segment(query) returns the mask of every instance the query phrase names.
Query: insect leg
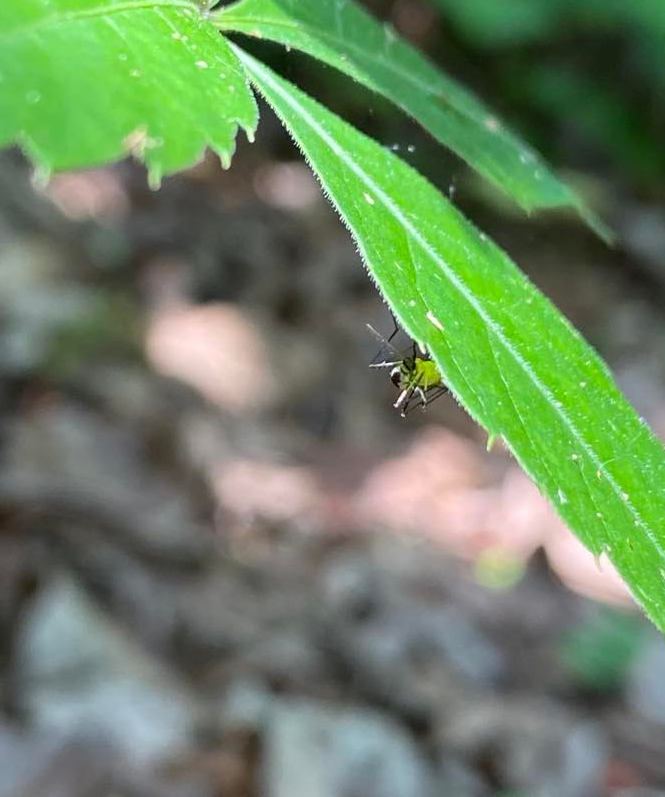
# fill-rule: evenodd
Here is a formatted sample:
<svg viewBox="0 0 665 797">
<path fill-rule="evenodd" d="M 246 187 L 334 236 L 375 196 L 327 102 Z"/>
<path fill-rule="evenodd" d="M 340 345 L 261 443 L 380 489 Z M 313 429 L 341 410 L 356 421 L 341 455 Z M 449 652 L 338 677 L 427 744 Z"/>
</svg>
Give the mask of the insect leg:
<svg viewBox="0 0 665 797">
<path fill-rule="evenodd" d="M 391 343 L 392 340 L 398 332 L 399 330 L 399 326 L 394 315 L 391 314 L 394 325 L 394 329 L 393 331 L 387 340 Z"/>
<path fill-rule="evenodd" d="M 445 386 L 437 386 L 429 389 L 425 391 L 427 398 L 427 404 L 428 406 L 441 397 L 449 392 L 449 389 Z M 416 404 L 410 407 L 410 410 L 416 409 Z M 422 404 L 418 404 L 417 406 L 423 406 Z"/>
<path fill-rule="evenodd" d="M 379 363 L 370 363 L 368 367 L 371 368 L 378 368 L 395 367 L 395 366 L 399 367 L 402 361 L 394 361 L 390 362 L 388 361 L 384 361 Z"/>
<path fill-rule="evenodd" d="M 413 392 L 410 386 L 403 389 L 397 399 L 393 406 L 395 409 L 399 409 L 405 400 L 408 407 L 408 399 Z M 404 414 L 404 411 L 401 412 Z"/>
</svg>

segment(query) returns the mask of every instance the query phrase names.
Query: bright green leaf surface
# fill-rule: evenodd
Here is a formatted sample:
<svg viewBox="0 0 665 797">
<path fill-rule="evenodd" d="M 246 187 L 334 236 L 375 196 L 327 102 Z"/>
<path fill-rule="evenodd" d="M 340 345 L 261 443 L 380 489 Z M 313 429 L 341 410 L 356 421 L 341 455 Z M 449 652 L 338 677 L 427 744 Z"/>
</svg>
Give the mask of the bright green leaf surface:
<svg viewBox="0 0 665 797">
<path fill-rule="evenodd" d="M 228 164 L 239 124 L 252 134 L 257 122 L 256 105 L 235 56 L 195 3 L 177 0 L 0 0 L 0 146 L 17 141 L 45 171 L 101 164 L 130 153 L 146 161 L 153 184 L 165 173 L 176 171 L 199 160 L 208 145 Z"/>
<path fill-rule="evenodd" d="M 453 150 L 475 169 L 511 196 L 526 210 L 567 206 L 575 207 L 599 233 L 607 234 L 575 194 L 554 175 L 538 155 L 509 131 L 478 99 L 440 71 L 422 55 L 350 0 L 242 0 L 212 16 L 221 29 L 269 39 L 303 51 L 339 69 L 389 99 L 420 122 L 436 139 Z"/>
<path fill-rule="evenodd" d="M 605 365 L 546 298 L 522 274 L 505 254 L 467 221 L 428 182 L 398 158 L 363 135 L 246 54 L 236 48 L 251 77 L 295 138 L 357 242 L 362 256 L 404 329 L 429 350 L 454 394 L 491 435 L 502 435 L 520 463 L 594 555 L 605 552 L 618 568 L 641 605 L 661 629 L 665 629 L 665 451 L 617 389 Z"/>
</svg>

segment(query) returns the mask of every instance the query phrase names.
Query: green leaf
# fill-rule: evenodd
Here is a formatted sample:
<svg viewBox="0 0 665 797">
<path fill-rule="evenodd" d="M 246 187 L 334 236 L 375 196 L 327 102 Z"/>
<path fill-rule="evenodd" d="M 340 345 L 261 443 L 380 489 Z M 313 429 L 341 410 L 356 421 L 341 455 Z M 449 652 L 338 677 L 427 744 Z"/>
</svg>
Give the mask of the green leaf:
<svg viewBox="0 0 665 797">
<path fill-rule="evenodd" d="M 18 142 L 45 172 L 101 164 L 130 153 L 146 161 L 153 185 L 165 173 L 174 172 L 199 160 L 208 145 L 228 164 L 239 124 L 252 136 L 257 123 L 257 108 L 243 73 L 228 46 L 195 3 L 180 0 L 52 0 L 0 0 L 0 146 Z"/>
<path fill-rule="evenodd" d="M 600 606 L 591 616 L 584 619 L 566 632 L 560 648 L 560 655 L 563 667 L 573 679 L 586 688 L 599 692 L 615 691 L 623 687 L 632 664 L 644 649 L 649 637 L 646 633 L 647 629 L 638 616 Z"/>
<path fill-rule="evenodd" d="M 538 154 L 518 138 L 477 98 L 439 70 L 420 53 L 398 37 L 390 27 L 381 25 L 351 0 L 241 0 L 237 4 L 224 8 L 211 17 L 221 29 L 269 39 L 303 51 L 333 66 L 389 99 L 418 121 L 439 141 L 454 151 L 476 170 L 513 198 L 527 211 L 542 208 L 574 207 L 598 233 L 607 238 L 608 233 L 579 198 L 551 172 Z"/>
<path fill-rule="evenodd" d="M 234 47 L 252 79 L 294 137 L 357 242 L 361 256 L 404 329 L 430 352 L 452 392 L 490 435 L 502 435 L 515 457 L 593 554 L 606 553 L 621 572 L 637 600 L 660 628 L 665 630 L 665 450 L 619 392 L 603 362 L 554 307 L 513 264 L 509 257 L 474 227 L 416 171 L 243 52 Z"/>
<path fill-rule="evenodd" d="M 543 39 L 565 30 L 573 25 L 591 28 L 595 34 L 619 29 L 622 33 L 631 28 L 642 34 L 654 33 L 662 35 L 665 30 L 665 6 L 661 0 L 553 0 L 436 0 L 430 0 L 431 4 L 437 6 L 445 13 L 446 17 L 469 42 L 475 45 L 494 48 Z"/>
<path fill-rule="evenodd" d="M 626 97 L 618 92 L 615 84 L 607 85 L 572 68 L 544 64 L 535 66 L 531 64 L 516 76 L 515 85 L 516 91 L 527 98 L 533 107 L 554 118 L 562 118 L 567 114 L 578 128 L 613 156 L 615 160 L 641 179 L 660 184 L 665 168 L 662 143 L 658 137 L 651 135 L 644 121 L 643 114 L 631 107 Z"/>
<path fill-rule="evenodd" d="M 463 0 L 429 0 L 445 12 L 446 16 L 471 43 L 481 46 L 493 48 L 540 40 L 552 34 L 560 26 L 563 14 L 569 8 L 570 0 Z"/>
</svg>

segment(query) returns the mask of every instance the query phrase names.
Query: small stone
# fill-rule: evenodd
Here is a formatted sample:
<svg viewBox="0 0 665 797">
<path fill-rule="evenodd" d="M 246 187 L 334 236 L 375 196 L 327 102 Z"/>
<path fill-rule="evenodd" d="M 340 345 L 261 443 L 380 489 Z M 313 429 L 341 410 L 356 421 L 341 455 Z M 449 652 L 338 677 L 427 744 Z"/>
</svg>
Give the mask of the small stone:
<svg viewBox="0 0 665 797">
<path fill-rule="evenodd" d="M 264 797 L 294 797 L 299 794 L 308 797 L 336 797 L 358 795 L 365 797 L 434 797 L 432 772 L 407 732 L 389 718 L 377 712 L 365 710 L 338 709 L 324 704 L 299 700 L 281 702 L 272 715 L 264 742 L 263 791 Z"/>
</svg>

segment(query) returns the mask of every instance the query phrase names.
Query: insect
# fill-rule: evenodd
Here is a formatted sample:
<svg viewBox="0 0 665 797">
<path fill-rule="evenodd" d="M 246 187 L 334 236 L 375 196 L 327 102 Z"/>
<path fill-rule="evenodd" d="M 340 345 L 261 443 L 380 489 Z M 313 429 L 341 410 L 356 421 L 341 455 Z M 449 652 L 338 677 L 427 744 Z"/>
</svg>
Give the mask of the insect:
<svg viewBox="0 0 665 797">
<path fill-rule="evenodd" d="M 371 326 L 367 324 L 368 330 L 384 345 L 375 360 L 385 351 L 391 355 L 389 359 L 370 363 L 370 368 L 390 368 L 390 379 L 400 392 L 393 407 L 400 410 L 401 417 L 405 417 L 409 411 L 418 407 L 425 410 L 427 405 L 449 391 L 436 365 L 425 351 L 420 350 L 414 341 L 408 354 L 401 353 L 390 343 L 400 329 L 395 322 L 395 329 L 387 340 Z"/>
</svg>

